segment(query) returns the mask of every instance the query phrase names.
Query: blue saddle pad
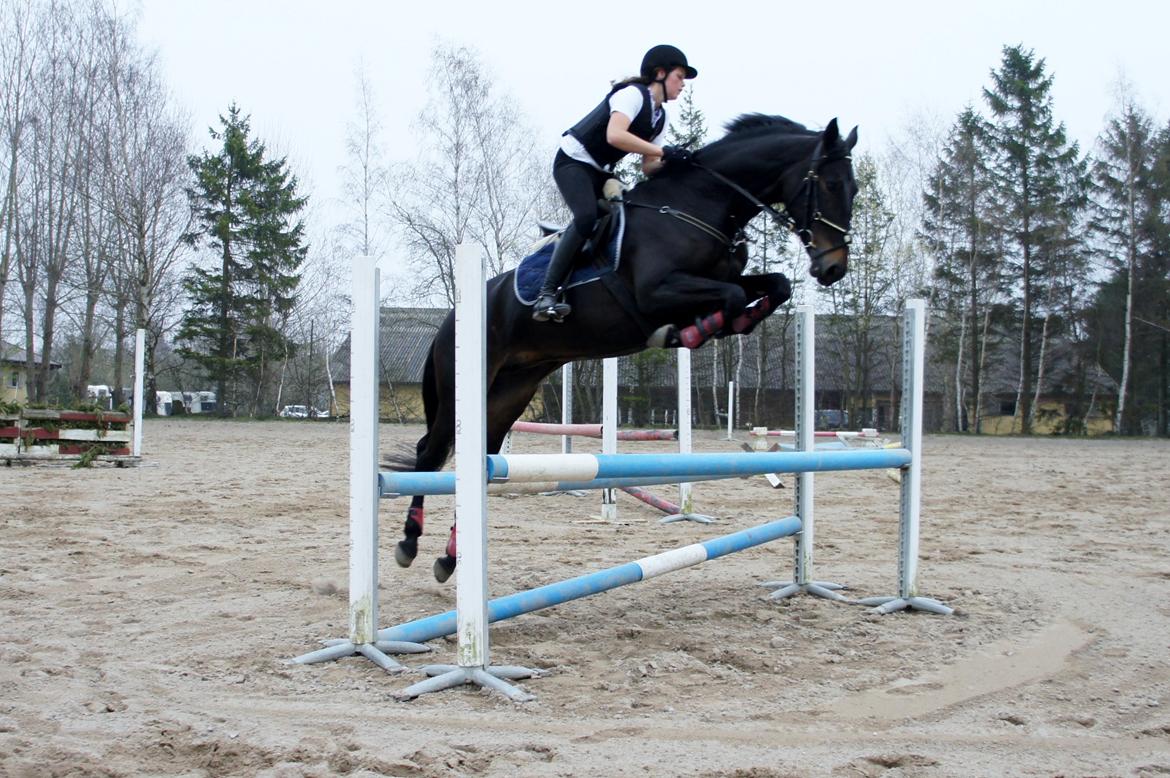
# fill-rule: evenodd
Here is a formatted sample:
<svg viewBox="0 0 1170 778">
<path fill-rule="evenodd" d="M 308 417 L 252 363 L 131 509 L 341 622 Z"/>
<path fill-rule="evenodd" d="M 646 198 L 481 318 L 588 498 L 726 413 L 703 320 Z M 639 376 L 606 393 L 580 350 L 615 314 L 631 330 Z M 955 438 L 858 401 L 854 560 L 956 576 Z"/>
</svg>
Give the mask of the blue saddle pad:
<svg viewBox="0 0 1170 778">
<path fill-rule="evenodd" d="M 531 305 L 537 297 L 556 244 L 560 238 L 555 239 L 542 246 L 534 253 L 524 258 L 516 269 L 514 275 L 514 293 L 521 303 Z M 565 287 L 567 289 L 596 281 L 606 274 L 616 270 L 620 262 L 621 245 L 625 226 L 624 205 L 615 208 L 610 239 L 605 248 L 606 265 L 602 267 L 591 265 L 573 268 Z"/>
</svg>

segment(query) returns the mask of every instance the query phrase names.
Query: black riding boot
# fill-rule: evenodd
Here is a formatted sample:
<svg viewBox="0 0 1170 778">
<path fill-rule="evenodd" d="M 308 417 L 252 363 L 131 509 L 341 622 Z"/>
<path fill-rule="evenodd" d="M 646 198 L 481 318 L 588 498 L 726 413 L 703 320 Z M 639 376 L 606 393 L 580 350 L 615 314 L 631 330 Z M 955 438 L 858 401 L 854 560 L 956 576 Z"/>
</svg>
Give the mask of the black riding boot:
<svg viewBox="0 0 1170 778">
<path fill-rule="evenodd" d="M 574 258 L 583 243 L 583 238 L 573 225 L 569 225 L 562 234 L 555 248 L 546 272 L 543 284 L 533 305 L 532 318 L 537 321 L 562 321 L 571 311 L 571 306 L 564 302 L 556 302 L 556 291 L 565 280 L 571 270 Z"/>
</svg>

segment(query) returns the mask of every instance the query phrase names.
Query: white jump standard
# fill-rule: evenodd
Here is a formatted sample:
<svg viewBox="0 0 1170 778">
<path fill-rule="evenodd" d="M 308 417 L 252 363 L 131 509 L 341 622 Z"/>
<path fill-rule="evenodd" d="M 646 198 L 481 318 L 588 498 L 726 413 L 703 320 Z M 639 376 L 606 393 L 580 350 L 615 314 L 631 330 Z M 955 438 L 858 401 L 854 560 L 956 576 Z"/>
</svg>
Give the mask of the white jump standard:
<svg viewBox="0 0 1170 778">
<path fill-rule="evenodd" d="M 931 598 L 917 595 L 917 578 L 921 506 L 923 415 L 923 387 L 925 380 L 925 304 L 922 299 L 907 301 L 903 319 L 903 389 L 901 409 L 902 421 L 902 445 L 911 451 L 912 462 L 902 471 L 900 509 L 899 592 L 897 596 L 876 597 L 860 600 L 861 604 L 878 606 L 875 610 L 881 613 L 888 613 L 903 609 L 916 609 L 946 615 L 953 614 L 953 609 Z"/>
<path fill-rule="evenodd" d="M 760 585 L 777 590 L 771 594 L 773 599 L 783 599 L 801 592 L 840 602 L 850 601 L 836 591 L 846 587 L 837 583 L 812 580 L 813 554 L 815 532 L 814 509 L 814 473 L 810 471 L 798 472 L 794 486 L 794 512 L 802 521 L 802 531 L 795 544 L 794 580 L 766 582 Z M 795 394 L 795 417 L 796 449 L 807 453 L 815 450 L 814 419 L 815 375 L 815 315 L 811 306 L 803 305 L 797 308 L 795 319 L 796 349 Z"/>
<path fill-rule="evenodd" d="M 379 272 L 370 257 L 357 257 L 352 267 L 351 396 L 350 421 L 350 479 L 349 640 L 326 641 L 326 648 L 297 657 L 292 662 L 303 664 L 321 662 L 356 655 L 363 655 L 388 672 L 400 672 L 407 669 L 386 654 L 428 652 L 430 647 L 414 643 L 377 641 L 378 615 L 378 513 L 380 492 L 378 482 L 378 380 L 377 376 Z"/>
</svg>

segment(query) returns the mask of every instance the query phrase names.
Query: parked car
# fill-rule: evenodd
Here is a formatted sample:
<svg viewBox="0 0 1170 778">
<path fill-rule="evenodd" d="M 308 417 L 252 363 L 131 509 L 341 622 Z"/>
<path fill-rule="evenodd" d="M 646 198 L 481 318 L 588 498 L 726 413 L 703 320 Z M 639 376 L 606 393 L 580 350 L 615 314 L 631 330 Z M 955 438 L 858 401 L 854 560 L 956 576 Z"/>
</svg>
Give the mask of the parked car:
<svg viewBox="0 0 1170 778">
<path fill-rule="evenodd" d="M 849 424 L 849 413 L 843 410 L 831 409 L 819 410 L 815 410 L 815 429 L 820 430 L 841 430 L 847 428 Z"/>
<path fill-rule="evenodd" d="M 303 405 L 285 405 L 280 411 L 279 416 L 283 418 L 293 418 L 302 419 L 309 418 L 309 411 L 307 407 Z"/>
</svg>

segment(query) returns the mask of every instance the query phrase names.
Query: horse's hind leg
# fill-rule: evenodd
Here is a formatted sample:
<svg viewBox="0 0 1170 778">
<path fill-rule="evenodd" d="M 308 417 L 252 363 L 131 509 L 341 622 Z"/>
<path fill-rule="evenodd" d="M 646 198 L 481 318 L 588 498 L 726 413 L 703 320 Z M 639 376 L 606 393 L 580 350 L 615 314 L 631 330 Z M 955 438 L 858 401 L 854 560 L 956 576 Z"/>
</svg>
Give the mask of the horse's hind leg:
<svg viewBox="0 0 1170 778">
<path fill-rule="evenodd" d="M 453 356 L 448 359 L 451 334 L 444 330 L 437 334 L 432 351 L 425 364 L 422 389 L 428 431 L 417 443 L 414 472 L 434 472 L 440 470 L 450 455 L 454 437 L 454 399 Z M 395 547 L 395 560 L 401 567 L 409 567 L 417 555 L 418 541 L 424 530 L 424 495 L 414 495 L 404 525 L 404 537 Z"/>
<path fill-rule="evenodd" d="M 453 440 L 454 430 L 453 421 L 436 419 L 432 424 L 430 430 L 419 442 L 417 448 L 415 472 L 432 472 L 440 470 L 449 455 L 450 448 L 449 441 Z M 395 549 L 395 561 L 402 567 L 409 567 L 417 555 L 418 547 L 418 538 L 424 533 L 424 495 L 414 495 L 412 499 L 403 528 L 404 538 L 397 543 Z M 432 441 L 438 441 L 437 445 L 432 446 Z"/>
<path fill-rule="evenodd" d="M 498 453 L 508 432 L 530 402 L 541 382 L 558 365 L 552 364 L 543 364 L 536 366 L 502 371 L 493 380 L 487 398 L 486 445 L 488 454 Z M 456 543 L 455 526 L 453 523 L 444 556 L 437 558 L 432 568 L 437 581 L 445 582 L 456 568 Z"/>
</svg>

